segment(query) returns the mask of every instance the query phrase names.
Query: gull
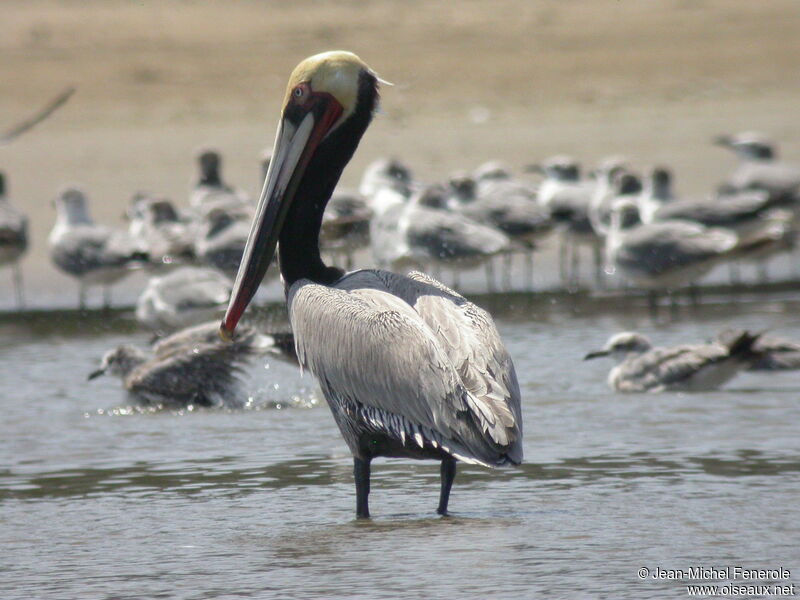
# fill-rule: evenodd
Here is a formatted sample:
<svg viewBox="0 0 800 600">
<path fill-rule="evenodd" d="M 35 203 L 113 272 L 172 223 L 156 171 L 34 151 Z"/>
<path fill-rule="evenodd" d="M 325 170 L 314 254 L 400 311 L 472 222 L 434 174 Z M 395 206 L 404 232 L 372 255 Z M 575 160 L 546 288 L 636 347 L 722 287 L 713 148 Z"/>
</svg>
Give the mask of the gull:
<svg viewBox="0 0 800 600">
<path fill-rule="evenodd" d="M 327 253 L 335 263 L 335 257 L 344 256 L 345 268 L 350 271 L 353 267 L 353 255 L 356 251 L 369 246 L 370 239 L 369 234 L 370 224 L 373 214 L 365 198 L 357 192 L 344 190 L 336 190 L 332 196 L 323 215 L 320 237 L 321 249 Z"/>
<path fill-rule="evenodd" d="M 57 220 L 49 236 L 50 255 L 53 262 L 61 271 L 79 280 L 79 305 L 81 309 L 85 308 L 86 288 L 100 284 L 104 289 L 104 305 L 107 309 L 111 303 L 110 286 L 129 274 L 133 268 L 139 267 L 148 260 L 147 253 L 126 232 L 114 230 L 94 223 L 88 212 L 86 195 L 79 188 L 69 187 L 63 190 L 56 199 Z"/>
<path fill-rule="evenodd" d="M 21 309 L 25 305 L 22 272 L 19 262 L 28 245 L 28 218 L 12 206 L 6 193 L 5 175 L 0 172 L 0 266 L 10 265 L 12 272 L 12 278 L 16 297 L 17 307 Z"/>
<path fill-rule="evenodd" d="M 738 242 L 736 234 L 721 228 L 709 228 L 697 223 L 675 220 L 641 224 L 637 203 L 631 199 L 621 199 L 614 204 L 611 215 L 611 227 L 606 240 L 607 270 L 612 273 L 617 271 L 640 288 L 651 290 L 651 308 L 655 307 L 655 291 L 670 291 L 690 283 L 708 272 L 723 259 L 727 258 Z"/>
<path fill-rule="evenodd" d="M 511 177 L 504 167 L 493 163 L 489 163 L 479 168 L 472 187 L 461 183 L 450 203 L 451 209 L 478 223 L 495 228 L 507 235 L 512 242 L 513 248 L 524 253 L 527 265 L 526 270 L 527 284 L 528 288 L 532 287 L 533 271 L 533 251 L 539 241 L 551 233 L 554 224 L 548 213 L 536 203 L 536 188 Z M 504 276 L 506 283 L 506 287 L 510 287 L 512 252 L 505 252 Z"/>
<path fill-rule="evenodd" d="M 722 191 L 763 190 L 769 194 L 773 205 L 790 207 L 796 214 L 800 209 L 800 167 L 780 160 L 774 143 L 764 135 L 756 132 L 744 132 L 732 136 L 724 135 L 714 139 L 715 144 L 727 148 L 735 153 L 740 162 L 736 169 L 721 186 Z"/>
<path fill-rule="evenodd" d="M 544 177 L 538 189 L 537 200 L 538 204 L 547 211 L 555 223 L 561 238 L 559 258 L 559 269 L 562 282 L 575 285 L 578 279 L 579 246 L 589 246 L 594 256 L 595 280 L 599 286 L 602 282 L 603 254 L 603 239 L 594 231 L 589 215 L 589 209 L 596 185 L 595 181 L 581 179 L 579 163 L 571 156 L 559 155 L 545 160 L 539 165 L 529 165 L 525 171 L 541 173 Z"/>
<path fill-rule="evenodd" d="M 379 266 L 403 270 L 431 265 L 437 268 L 443 267 L 452 269 L 456 280 L 454 286 L 458 287 L 458 277 L 461 270 L 468 270 L 487 263 L 496 256 L 509 252 L 512 244 L 506 235 L 493 227 L 477 222 L 461 214 L 443 208 L 447 191 L 439 184 L 424 189 L 407 200 L 400 194 L 395 194 L 395 203 L 391 205 L 385 202 L 373 218 L 371 225 L 371 244 L 374 257 Z"/>
<path fill-rule="evenodd" d="M 222 158 L 218 150 L 207 148 L 200 151 L 197 156 L 197 160 L 200 173 L 198 180 L 190 196 L 189 202 L 191 207 L 202 216 L 214 209 L 225 209 L 234 211 L 252 209 L 250 198 L 246 193 L 227 184 L 223 179 L 221 174 L 222 164 Z"/>
<path fill-rule="evenodd" d="M 260 346 L 263 342 L 253 329 L 244 328 L 239 336 L 230 344 L 223 343 L 217 335 L 216 341 L 210 342 L 207 338 L 208 324 L 199 332 L 179 332 L 161 341 L 149 352 L 129 344 L 121 345 L 105 354 L 98 369 L 89 374 L 88 379 L 93 379 L 107 373 L 121 378 L 124 388 L 134 400 L 145 406 L 185 407 L 190 405 L 207 407 L 214 406 L 238 407 L 242 405 L 238 392 L 238 376 L 254 354 L 264 352 Z"/>
<path fill-rule="evenodd" d="M 727 340 L 708 344 L 694 344 L 654 348 L 648 338 L 636 332 L 624 332 L 613 335 L 601 350 L 590 352 L 583 360 L 609 356 L 619 362 L 609 373 L 608 384 L 616 392 L 654 392 L 677 391 L 697 392 L 717 389 L 729 381 L 740 371 L 746 368 L 757 354 L 753 346 L 759 336 L 743 331 Z"/>
<path fill-rule="evenodd" d="M 136 303 L 136 318 L 143 325 L 153 330 L 170 331 L 211 319 L 223 311 L 229 299 L 233 282 L 217 270 L 205 267 L 181 266 L 166 274 L 151 277 Z"/>
<path fill-rule="evenodd" d="M 189 223 L 182 219 L 172 203 L 168 200 L 137 192 L 131 200 L 127 214 L 129 221 L 128 233 L 132 238 L 140 241 L 146 248 L 151 261 L 158 264 L 171 264 L 177 261 L 192 259 L 194 255 L 193 242 L 193 233 Z"/>
</svg>

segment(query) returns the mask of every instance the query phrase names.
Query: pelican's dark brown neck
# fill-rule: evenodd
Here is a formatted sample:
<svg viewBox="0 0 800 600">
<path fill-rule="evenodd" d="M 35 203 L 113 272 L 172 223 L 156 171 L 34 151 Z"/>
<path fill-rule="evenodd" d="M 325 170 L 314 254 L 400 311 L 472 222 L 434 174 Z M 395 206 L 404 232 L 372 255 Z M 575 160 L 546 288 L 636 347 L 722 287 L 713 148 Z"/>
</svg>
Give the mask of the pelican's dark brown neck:
<svg viewBox="0 0 800 600">
<path fill-rule="evenodd" d="M 360 78 L 358 99 L 353 113 L 321 143 L 312 157 L 300 182 L 280 234 L 278 248 L 280 269 L 287 290 L 296 280 L 305 279 L 327 285 L 339 279 L 344 274 L 341 269 L 326 266 L 321 259 L 319 248 L 319 235 L 324 211 L 344 168 L 352 157 L 371 120 L 378 98 L 375 76 L 364 71 Z"/>
</svg>

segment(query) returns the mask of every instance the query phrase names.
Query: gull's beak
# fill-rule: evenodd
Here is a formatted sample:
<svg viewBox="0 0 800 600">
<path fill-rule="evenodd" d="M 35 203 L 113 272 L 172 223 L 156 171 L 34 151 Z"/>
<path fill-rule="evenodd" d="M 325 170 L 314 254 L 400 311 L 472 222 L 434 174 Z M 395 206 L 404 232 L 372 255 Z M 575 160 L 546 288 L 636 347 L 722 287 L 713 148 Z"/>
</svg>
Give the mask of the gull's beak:
<svg viewBox="0 0 800 600">
<path fill-rule="evenodd" d="M 732 146 L 732 141 L 730 136 L 726 135 L 721 135 L 714 137 L 712 141 L 714 145 L 725 147 L 729 147 Z"/>
<path fill-rule="evenodd" d="M 86 381 L 90 381 L 97 378 L 98 377 L 105 374 L 105 368 L 101 368 L 99 369 L 94 371 L 89 374 Z"/>
<path fill-rule="evenodd" d="M 585 356 L 583 360 L 589 360 L 597 358 L 602 357 L 608 356 L 610 354 L 609 351 L 605 350 L 597 350 L 599 351 L 594 351 L 589 353 Z"/>
<path fill-rule="evenodd" d="M 283 116 L 278 127 L 274 148 L 255 216 L 220 331 L 221 337 L 229 342 L 244 311 L 256 292 L 273 258 L 281 231 L 299 184 L 316 149 L 337 122 L 342 113 L 342 106 L 331 96 L 326 94 L 317 97 L 303 115 L 294 110 L 294 119 Z"/>
</svg>

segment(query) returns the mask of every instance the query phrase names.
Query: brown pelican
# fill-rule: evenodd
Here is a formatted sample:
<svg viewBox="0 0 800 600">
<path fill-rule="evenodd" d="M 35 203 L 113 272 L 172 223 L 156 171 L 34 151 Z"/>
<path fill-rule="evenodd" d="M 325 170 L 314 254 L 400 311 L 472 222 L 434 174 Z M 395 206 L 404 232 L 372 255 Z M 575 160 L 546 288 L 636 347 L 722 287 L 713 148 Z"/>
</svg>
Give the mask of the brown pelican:
<svg viewBox="0 0 800 600">
<path fill-rule="evenodd" d="M 608 385 L 615 391 L 622 392 L 706 391 L 716 389 L 730 380 L 740 371 L 746 369 L 758 353 L 753 348 L 758 336 L 741 331 L 727 340 L 708 344 L 692 344 L 663 348 L 653 348 L 647 337 L 635 332 L 622 332 L 611 337 L 602 350 L 591 352 L 585 356 L 585 360 L 608 356 L 622 361 L 609 372 Z"/>
<path fill-rule="evenodd" d="M 225 338 L 231 335 L 263 276 L 280 241 L 279 260 L 299 362 L 315 374 L 341 432 L 353 455 L 358 517 L 369 517 L 368 502 L 371 460 L 379 455 L 441 460 L 441 488 L 438 512 L 445 515 L 457 460 L 492 467 L 522 461 L 522 426 L 519 389 L 513 364 L 489 315 L 435 280 L 419 272 L 404 276 L 381 270 L 360 270 L 348 274 L 322 263 L 318 241 L 324 207 L 369 124 L 378 101 L 378 79 L 365 63 L 352 53 L 336 51 L 316 55 L 301 62 L 290 76 L 270 167 L 221 332 Z"/>
<path fill-rule="evenodd" d="M 24 304 L 22 273 L 18 261 L 27 248 L 28 244 L 28 224 L 27 217 L 14 208 L 8 200 L 6 194 L 4 173 L 0 173 L 0 266 L 11 265 L 16 298 L 18 308 L 22 308 Z"/>
</svg>

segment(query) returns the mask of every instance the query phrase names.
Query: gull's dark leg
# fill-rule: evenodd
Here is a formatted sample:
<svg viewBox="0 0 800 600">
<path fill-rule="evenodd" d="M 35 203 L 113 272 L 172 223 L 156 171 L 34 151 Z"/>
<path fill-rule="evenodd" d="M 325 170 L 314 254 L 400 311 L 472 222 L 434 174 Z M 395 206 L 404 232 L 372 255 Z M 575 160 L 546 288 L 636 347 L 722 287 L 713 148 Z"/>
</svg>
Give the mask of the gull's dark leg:
<svg viewBox="0 0 800 600">
<path fill-rule="evenodd" d="M 17 308 L 20 309 L 24 308 L 25 304 L 23 281 L 21 268 L 19 263 L 15 263 L 12 267 L 14 284 L 16 295 Z"/>
<path fill-rule="evenodd" d="M 368 497 L 370 489 L 370 459 L 361 459 L 354 456 L 354 473 L 357 499 L 356 518 L 369 518 Z"/>
<path fill-rule="evenodd" d="M 657 320 L 658 316 L 658 293 L 654 290 L 650 290 L 648 293 L 648 302 L 651 319 Z"/>
<path fill-rule="evenodd" d="M 487 284 L 487 288 L 489 292 L 495 292 L 494 264 L 493 263 L 494 259 L 490 258 L 485 264 Z"/>
<path fill-rule="evenodd" d="M 111 290 L 109 285 L 105 285 L 103 289 L 103 308 L 106 312 L 110 309 L 111 305 Z"/>
<path fill-rule="evenodd" d="M 447 458 L 441 461 L 441 488 L 439 504 L 436 512 L 441 515 L 448 515 L 447 510 L 450 492 L 456 473 L 456 460 L 451 458 Z"/>
</svg>

